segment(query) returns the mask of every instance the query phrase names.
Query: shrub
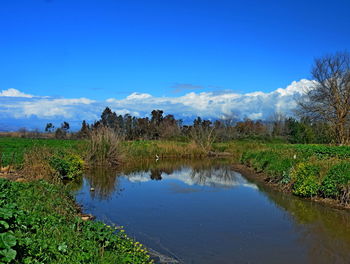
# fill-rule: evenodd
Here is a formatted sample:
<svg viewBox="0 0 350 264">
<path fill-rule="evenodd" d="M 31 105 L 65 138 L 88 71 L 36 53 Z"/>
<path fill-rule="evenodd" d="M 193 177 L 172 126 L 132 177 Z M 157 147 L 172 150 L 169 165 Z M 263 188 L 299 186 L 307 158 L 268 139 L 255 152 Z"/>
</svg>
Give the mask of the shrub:
<svg viewBox="0 0 350 264">
<path fill-rule="evenodd" d="M 63 178 L 73 179 L 83 174 L 83 161 L 78 155 L 74 154 L 62 153 L 63 152 L 55 154 L 50 158 L 50 164 L 55 171 Z"/>
<path fill-rule="evenodd" d="M 321 190 L 324 196 L 327 197 L 336 198 L 340 198 L 343 189 L 347 188 L 346 187 L 350 182 L 350 162 L 349 162 L 344 161 L 340 163 L 333 166 L 326 175 L 322 182 Z"/>
<path fill-rule="evenodd" d="M 315 165 L 307 163 L 299 163 L 296 167 L 291 173 L 291 177 L 294 182 L 292 189 L 293 194 L 303 197 L 311 197 L 317 195 L 318 192 L 320 187 L 319 181 L 320 167 L 317 165 Z"/>
</svg>

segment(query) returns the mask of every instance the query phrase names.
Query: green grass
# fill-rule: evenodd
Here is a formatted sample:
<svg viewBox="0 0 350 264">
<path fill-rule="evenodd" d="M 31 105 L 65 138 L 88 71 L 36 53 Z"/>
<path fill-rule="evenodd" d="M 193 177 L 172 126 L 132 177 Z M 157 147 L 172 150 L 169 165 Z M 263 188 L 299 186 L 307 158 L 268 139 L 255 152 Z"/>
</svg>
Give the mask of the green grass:
<svg viewBox="0 0 350 264">
<path fill-rule="evenodd" d="M 51 148 L 59 150 L 60 149 L 69 149 L 73 150 L 78 148 L 84 142 L 80 140 L 72 140 L 50 139 L 34 139 L 24 138 L 4 137 L 0 137 L 0 155 L 2 155 L 2 165 L 4 166 L 8 165 L 12 161 L 12 163 L 18 166 L 22 164 L 23 162 L 24 153 L 29 151 L 32 147 L 44 147 Z M 14 156 L 13 161 L 12 160 Z"/>
<path fill-rule="evenodd" d="M 43 181 L 35 181 L 28 183 L 21 183 L 0 179 L 0 224 L 0 263 L 83 263 L 152 263 L 143 246 L 127 237 L 123 230 L 110 227 L 100 222 L 94 221 L 84 221 L 78 216 L 74 201 L 63 185 L 53 185 Z"/>
</svg>

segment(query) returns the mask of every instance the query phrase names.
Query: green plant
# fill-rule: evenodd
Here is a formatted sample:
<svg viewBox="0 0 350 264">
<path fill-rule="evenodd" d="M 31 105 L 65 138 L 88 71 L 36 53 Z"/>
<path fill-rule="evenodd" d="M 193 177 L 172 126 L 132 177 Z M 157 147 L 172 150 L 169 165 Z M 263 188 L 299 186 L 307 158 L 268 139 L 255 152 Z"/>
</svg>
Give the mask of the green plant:
<svg viewBox="0 0 350 264">
<path fill-rule="evenodd" d="M 71 179 L 75 178 L 83 174 L 83 161 L 78 155 L 64 152 L 60 152 L 55 154 L 50 158 L 50 164 L 54 170 L 56 170 L 61 177 Z"/>
<path fill-rule="evenodd" d="M 111 227 L 96 221 L 84 221 L 78 216 L 76 206 L 72 197 L 63 185 L 55 185 L 42 181 L 35 181 L 27 183 L 11 182 L 0 178 L 0 209 L 0 263 L 51 263 L 55 264 L 62 263 L 127 263 L 132 264 L 151 263 L 146 250 L 142 245 L 129 238 L 121 228 Z"/>
<path fill-rule="evenodd" d="M 303 197 L 309 197 L 316 196 L 318 193 L 320 187 L 319 180 L 320 167 L 317 165 L 305 163 L 299 163 L 291 173 L 291 177 L 294 182 L 292 189 L 293 194 Z"/>
<path fill-rule="evenodd" d="M 350 162 L 346 161 L 344 161 L 340 163 L 333 166 L 326 175 L 322 182 L 321 190 L 323 194 L 325 197 L 338 198 L 340 197 L 343 188 L 350 183 Z"/>
</svg>

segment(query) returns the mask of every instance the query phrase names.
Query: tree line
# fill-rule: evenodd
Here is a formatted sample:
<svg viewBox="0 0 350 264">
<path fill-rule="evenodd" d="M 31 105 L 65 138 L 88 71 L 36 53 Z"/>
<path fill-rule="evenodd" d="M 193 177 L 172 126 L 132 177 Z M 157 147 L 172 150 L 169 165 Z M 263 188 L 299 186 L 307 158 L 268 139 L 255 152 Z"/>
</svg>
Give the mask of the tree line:
<svg viewBox="0 0 350 264">
<path fill-rule="evenodd" d="M 278 113 L 268 121 L 246 119 L 239 121 L 232 119 L 218 120 L 212 121 L 198 117 L 190 124 L 183 124 L 182 119 L 177 119 L 172 115 L 164 115 L 163 110 L 152 110 L 150 117 L 136 117 L 128 114 L 122 115 L 118 115 L 107 106 L 102 113 L 100 119 L 91 124 L 83 121 L 80 130 L 74 135 L 78 138 L 89 138 L 92 131 L 100 127 L 107 127 L 126 140 L 157 140 L 161 139 L 178 140 L 192 139 L 199 142 L 211 141 L 223 142 L 238 139 L 263 139 L 261 140 L 279 139 L 287 141 L 291 143 L 334 143 L 331 126 L 323 122 L 314 122 L 310 119 L 306 117 L 299 120 L 292 117 L 286 117 Z"/>
<path fill-rule="evenodd" d="M 70 134 L 78 138 L 88 138 L 91 132 L 100 127 L 105 127 L 113 131 L 126 140 L 133 140 L 146 139 L 150 140 L 167 139 L 192 139 L 200 144 L 208 144 L 214 141 L 222 142 L 235 139 L 250 138 L 269 139 L 278 138 L 293 143 L 332 143 L 341 145 L 350 143 L 350 54 L 346 52 L 340 52 L 315 59 L 311 73 L 313 78 L 316 82 L 314 86 L 307 90 L 302 98 L 297 100 L 296 117 L 287 117 L 277 112 L 269 121 L 244 119 L 239 121 L 229 117 L 224 120 L 208 120 L 198 117 L 190 124 L 185 124 L 181 119 L 177 119 L 171 114 L 164 115 L 162 110 L 152 110 L 150 117 L 136 117 L 129 114 L 118 115 L 108 107 L 104 109 L 100 119 L 91 124 L 83 121 L 79 132 Z M 65 122 L 55 129 L 52 123 L 48 123 L 45 129 L 46 132 L 54 132 L 57 138 L 65 138 L 69 129 L 69 124 Z"/>
</svg>

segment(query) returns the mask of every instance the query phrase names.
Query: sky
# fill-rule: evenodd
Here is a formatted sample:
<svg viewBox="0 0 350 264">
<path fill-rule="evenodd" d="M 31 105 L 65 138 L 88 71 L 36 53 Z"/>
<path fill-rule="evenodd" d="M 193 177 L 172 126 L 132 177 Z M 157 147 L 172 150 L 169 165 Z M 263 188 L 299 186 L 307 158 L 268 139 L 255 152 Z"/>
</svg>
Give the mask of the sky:
<svg viewBox="0 0 350 264">
<path fill-rule="evenodd" d="M 314 58 L 338 51 L 348 50 L 350 42 L 350 0 L 310 1 L 277 1 L 171 0 L 164 1 L 70 0 L 3 0 L 0 4 L 1 45 L 0 54 L 0 118 L 7 121 L 14 119 L 19 123 L 26 119 L 45 120 L 77 120 L 81 118 L 93 121 L 104 106 L 111 106 L 116 111 L 133 113 L 143 115 L 148 108 L 141 109 L 143 102 L 157 104 L 154 108 L 167 106 L 168 112 L 181 115 L 181 105 L 201 104 L 199 98 L 207 97 L 207 103 L 194 110 L 184 107 L 187 116 L 200 114 L 219 117 L 228 112 L 236 112 L 242 100 L 225 100 L 225 107 L 211 107 L 218 104 L 224 95 L 239 98 L 258 92 L 269 95 L 280 88 L 286 89 L 296 81 L 295 88 L 305 85 L 305 80 L 311 80 L 310 71 Z M 256 109 L 247 108 L 246 112 L 240 110 L 239 116 L 265 117 L 278 108 L 291 108 L 278 106 L 281 102 L 275 99 L 268 100 L 269 105 Z M 28 111 L 41 103 L 43 107 L 35 111 Z M 168 104 L 176 105 L 173 110 Z"/>
</svg>

